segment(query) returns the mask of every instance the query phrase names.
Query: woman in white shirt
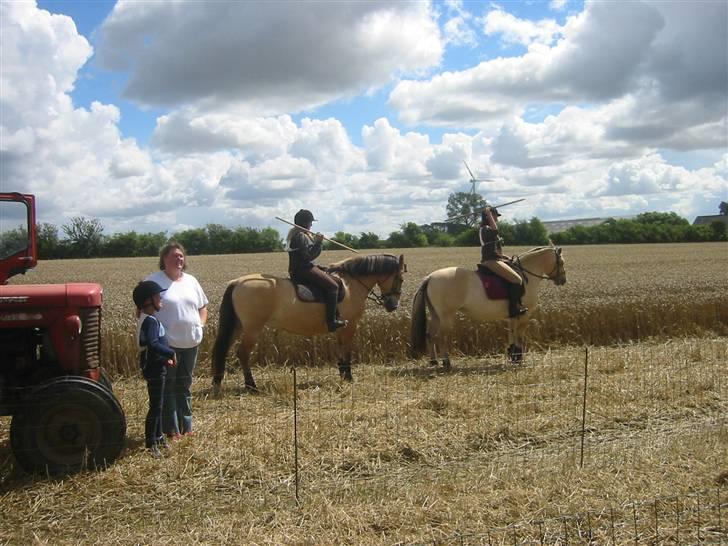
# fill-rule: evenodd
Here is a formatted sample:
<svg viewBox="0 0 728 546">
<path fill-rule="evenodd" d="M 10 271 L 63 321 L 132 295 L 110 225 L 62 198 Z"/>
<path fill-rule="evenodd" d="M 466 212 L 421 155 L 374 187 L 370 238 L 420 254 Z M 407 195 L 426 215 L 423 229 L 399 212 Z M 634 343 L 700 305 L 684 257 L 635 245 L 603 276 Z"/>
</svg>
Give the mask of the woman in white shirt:
<svg viewBox="0 0 728 546">
<path fill-rule="evenodd" d="M 175 439 L 183 435 L 192 434 L 192 424 L 191 389 L 192 376 L 208 313 L 207 308 L 208 300 L 197 279 L 186 272 L 186 253 L 181 244 L 171 241 L 160 250 L 159 271 L 150 275 L 144 280 L 152 280 L 166 290 L 163 294 L 163 306 L 157 317 L 164 326 L 170 346 L 174 349 L 177 359 L 177 367 L 168 369 L 165 390 L 162 425 L 164 433 L 169 437 Z"/>
</svg>

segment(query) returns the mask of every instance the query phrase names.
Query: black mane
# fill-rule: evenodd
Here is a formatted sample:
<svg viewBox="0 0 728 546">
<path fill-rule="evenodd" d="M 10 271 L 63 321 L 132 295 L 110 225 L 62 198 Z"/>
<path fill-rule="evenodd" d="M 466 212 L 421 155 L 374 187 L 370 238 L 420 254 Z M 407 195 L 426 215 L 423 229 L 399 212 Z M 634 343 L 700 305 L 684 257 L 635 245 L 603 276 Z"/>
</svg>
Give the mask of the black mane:
<svg viewBox="0 0 728 546">
<path fill-rule="evenodd" d="M 355 277 L 362 276 L 394 273 L 399 270 L 399 260 L 396 256 L 385 254 L 379 254 L 350 258 L 330 265 L 328 271 L 339 273 L 345 273 Z"/>
</svg>

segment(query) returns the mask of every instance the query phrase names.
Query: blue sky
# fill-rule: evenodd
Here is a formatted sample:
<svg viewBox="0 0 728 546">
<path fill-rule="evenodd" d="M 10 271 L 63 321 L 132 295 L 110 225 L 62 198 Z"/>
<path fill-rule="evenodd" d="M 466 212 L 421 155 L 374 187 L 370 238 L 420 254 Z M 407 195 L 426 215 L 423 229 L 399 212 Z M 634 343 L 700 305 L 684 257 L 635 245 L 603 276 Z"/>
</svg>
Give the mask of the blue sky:
<svg viewBox="0 0 728 546">
<path fill-rule="evenodd" d="M 479 177 L 493 178 L 478 189 L 493 203 L 525 195 L 529 198 L 507 210 L 508 219 L 628 216 L 651 210 L 674 211 L 686 217 L 717 213 L 719 201 L 728 199 L 728 109 L 727 8 L 725 2 L 578 1 L 489 2 L 367 2 L 142 2 L 73 1 L 5 2 L 1 3 L 0 185 L 4 191 L 26 191 L 38 194 L 40 220 L 62 225 L 73 216 L 98 217 L 107 231 L 173 231 L 213 223 L 277 227 L 274 216 L 291 216 L 301 207 L 314 210 L 323 231 L 374 232 L 384 236 L 406 221 L 422 223 L 443 220 L 448 194 L 470 189 L 464 160 Z"/>
</svg>

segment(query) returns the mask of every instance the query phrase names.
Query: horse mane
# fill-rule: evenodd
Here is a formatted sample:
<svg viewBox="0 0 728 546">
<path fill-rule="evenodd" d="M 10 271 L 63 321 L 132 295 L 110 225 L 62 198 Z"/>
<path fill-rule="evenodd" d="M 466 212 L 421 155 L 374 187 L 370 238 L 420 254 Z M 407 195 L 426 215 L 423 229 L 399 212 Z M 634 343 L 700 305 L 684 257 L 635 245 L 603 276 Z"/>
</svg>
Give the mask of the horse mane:
<svg viewBox="0 0 728 546">
<path fill-rule="evenodd" d="M 329 265 L 328 269 L 330 272 L 345 273 L 355 277 L 362 276 L 384 274 L 392 273 L 399 270 L 399 260 L 396 256 L 387 254 L 380 254 L 378 255 L 370 255 L 350 258 Z"/>
<path fill-rule="evenodd" d="M 547 250 L 552 250 L 559 247 L 549 246 L 539 246 L 541 247 L 536 247 L 526 251 L 518 255 L 518 258 L 521 259 L 528 257 L 528 256 L 540 254 Z"/>
</svg>

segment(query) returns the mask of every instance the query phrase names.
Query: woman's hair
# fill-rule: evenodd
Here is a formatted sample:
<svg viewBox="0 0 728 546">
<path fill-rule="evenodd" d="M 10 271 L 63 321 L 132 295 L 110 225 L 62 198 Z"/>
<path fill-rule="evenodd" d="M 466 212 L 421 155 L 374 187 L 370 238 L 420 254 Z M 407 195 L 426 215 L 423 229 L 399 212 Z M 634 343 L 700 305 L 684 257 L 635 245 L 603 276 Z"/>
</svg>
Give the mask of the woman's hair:
<svg viewBox="0 0 728 546">
<path fill-rule="evenodd" d="M 186 270 L 187 266 L 187 262 L 186 258 L 187 254 L 183 246 L 179 243 L 175 241 L 170 241 L 160 249 L 159 258 L 159 270 L 165 270 L 164 260 L 171 251 L 176 249 L 181 251 L 185 257 L 185 262 L 184 262 L 182 270 Z"/>
</svg>

